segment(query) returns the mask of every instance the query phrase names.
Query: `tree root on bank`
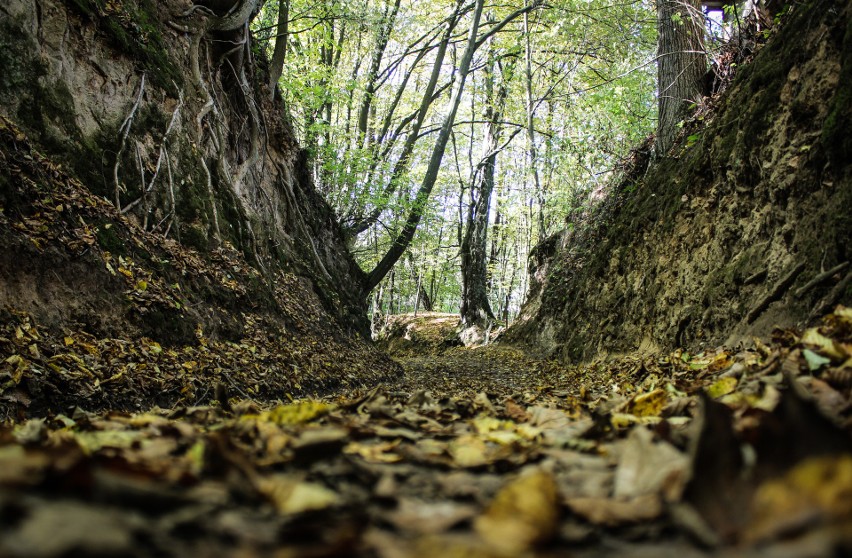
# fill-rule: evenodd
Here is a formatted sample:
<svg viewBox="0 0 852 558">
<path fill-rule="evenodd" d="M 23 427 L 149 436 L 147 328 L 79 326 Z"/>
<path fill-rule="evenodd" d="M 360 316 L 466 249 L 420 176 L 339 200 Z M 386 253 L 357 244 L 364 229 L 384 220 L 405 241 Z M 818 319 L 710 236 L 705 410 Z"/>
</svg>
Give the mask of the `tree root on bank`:
<svg viewBox="0 0 852 558">
<path fill-rule="evenodd" d="M 116 208 L 121 211 L 120 194 L 123 189 L 121 186 L 118 175 L 121 158 L 126 142 L 128 136 L 130 132 L 135 115 L 140 106 L 144 92 L 145 82 L 145 72 L 141 77 L 137 98 L 128 115 L 123 122 L 119 129 L 121 136 L 119 148 L 116 154 L 116 160 L 113 168 L 114 190 L 114 203 Z"/>
</svg>

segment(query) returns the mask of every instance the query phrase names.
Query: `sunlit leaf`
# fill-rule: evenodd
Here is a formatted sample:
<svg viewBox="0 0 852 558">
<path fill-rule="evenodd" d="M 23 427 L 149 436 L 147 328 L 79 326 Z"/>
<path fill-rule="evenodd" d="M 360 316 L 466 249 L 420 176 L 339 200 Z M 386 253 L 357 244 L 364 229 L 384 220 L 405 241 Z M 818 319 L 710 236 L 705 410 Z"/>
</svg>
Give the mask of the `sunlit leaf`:
<svg viewBox="0 0 852 558">
<path fill-rule="evenodd" d="M 503 487 L 497 494 L 483 514 L 475 522 L 475 529 L 484 540 L 492 546 L 515 554 L 533 546 L 549 541 L 556 533 L 559 517 L 559 501 L 557 484 L 551 473 L 540 469 L 536 469 L 520 476 Z"/>
<path fill-rule="evenodd" d="M 272 502 L 278 512 L 286 515 L 297 514 L 309 511 L 324 509 L 338 504 L 340 500 L 336 493 L 316 483 L 306 482 L 288 475 L 271 475 L 258 479 L 256 485 L 258 490 Z"/>
<path fill-rule="evenodd" d="M 657 389 L 651 392 L 637 395 L 627 406 L 627 412 L 639 417 L 659 416 L 668 401 L 668 397 L 666 391 L 662 389 Z"/>
<path fill-rule="evenodd" d="M 733 376 L 729 376 L 720 378 L 707 388 L 707 393 L 711 398 L 716 399 L 733 392 L 736 388 L 739 380 Z"/>
<path fill-rule="evenodd" d="M 73 436 L 83 451 L 88 454 L 92 454 L 105 447 L 122 449 L 129 448 L 141 438 L 142 432 L 130 430 L 125 431 L 121 430 L 105 430 L 101 431 L 79 432 Z"/>
<path fill-rule="evenodd" d="M 831 363 L 831 359 L 825 357 L 808 349 L 803 349 L 802 354 L 808 365 L 809 370 L 813 372 L 818 370 L 824 366 Z"/>
</svg>

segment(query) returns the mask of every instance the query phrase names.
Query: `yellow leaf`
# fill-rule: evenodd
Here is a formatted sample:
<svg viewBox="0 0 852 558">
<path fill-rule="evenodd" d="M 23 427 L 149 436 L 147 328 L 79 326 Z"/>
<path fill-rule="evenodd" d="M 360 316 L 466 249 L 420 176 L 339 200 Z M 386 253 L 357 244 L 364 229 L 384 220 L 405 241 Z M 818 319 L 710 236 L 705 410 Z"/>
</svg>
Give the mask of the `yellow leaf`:
<svg viewBox="0 0 852 558">
<path fill-rule="evenodd" d="M 785 534 L 788 530 L 800 528 L 803 523 L 820 517 L 825 524 L 834 521 L 848 524 L 852 519 L 852 477 L 852 455 L 836 455 L 810 458 L 799 463 L 783 477 L 766 481 L 758 488 L 753 501 L 754 518 L 747 534 L 748 538 L 754 541 L 764 540 Z"/>
<path fill-rule="evenodd" d="M 627 408 L 628 412 L 638 417 L 659 416 L 667 403 L 668 399 L 667 393 L 662 389 L 657 389 L 648 393 L 637 395 L 630 403 Z"/>
<path fill-rule="evenodd" d="M 501 420 L 496 418 L 483 415 L 480 415 L 472 420 L 471 422 L 476 432 L 480 434 L 485 434 L 499 430 L 508 431 L 514 430 L 515 424 L 510 421 Z"/>
<path fill-rule="evenodd" d="M 307 423 L 328 413 L 334 409 L 333 405 L 311 400 L 306 400 L 302 401 L 296 401 L 291 404 L 278 406 L 257 416 L 250 417 L 246 414 L 245 418 L 254 418 L 257 420 L 269 421 L 281 425 L 293 425 Z"/>
<path fill-rule="evenodd" d="M 118 272 L 124 275 L 129 278 L 133 278 L 133 272 L 123 267 L 118 267 Z"/>
<path fill-rule="evenodd" d="M 717 399 L 723 396 L 731 393 L 736 389 L 738 382 L 737 378 L 733 376 L 721 378 L 712 384 L 707 390 L 708 396 L 714 399 Z"/>
<path fill-rule="evenodd" d="M 390 441 L 373 444 L 364 444 L 357 442 L 351 442 L 344 448 L 343 452 L 352 455 L 358 455 L 366 461 L 370 463 L 394 463 L 402 460 L 401 456 L 392 452 L 399 444 L 399 440 L 394 441 Z"/>
<path fill-rule="evenodd" d="M 141 291 L 146 291 L 148 286 L 147 281 L 143 280 L 141 280 L 136 283 L 136 290 Z"/>
<path fill-rule="evenodd" d="M 551 473 L 537 468 L 528 474 L 524 474 L 507 484 L 499 491 L 482 516 L 476 519 L 474 526 L 478 534 L 491 546 L 505 551 L 507 555 L 517 555 L 534 546 L 548 541 L 556 534 L 559 522 L 559 499 L 557 485 Z"/>
<path fill-rule="evenodd" d="M 65 336 L 64 339 L 65 346 L 69 346 L 73 345 L 75 341 L 74 340 L 73 338 L 69 336 Z"/>
<path fill-rule="evenodd" d="M 76 434 L 75 438 L 78 444 L 86 454 L 92 454 L 104 447 L 119 448 L 129 448 L 138 440 L 142 437 L 142 433 L 138 431 L 107 430 L 103 431 L 81 432 Z"/>
<path fill-rule="evenodd" d="M 810 328 L 804 332 L 801 338 L 802 343 L 816 347 L 822 353 L 835 360 L 844 360 L 852 355 L 848 355 L 839 344 L 819 332 L 818 328 Z"/>
<path fill-rule="evenodd" d="M 204 468 L 206 448 L 203 440 L 197 440 L 186 452 L 185 457 L 189 463 L 190 469 L 195 476 L 200 476 Z"/>
<path fill-rule="evenodd" d="M 488 449 L 484 440 L 472 435 L 464 435 L 452 441 L 449 446 L 448 450 L 456 466 L 464 468 L 473 467 L 478 467 L 489 464 L 492 461 L 488 454 Z"/>
<path fill-rule="evenodd" d="M 841 321 L 845 322 L 847 324 L 852 324 L 852 309 L 844 306 L 840 305 L 834 310 L 833 315 Z"/>
<path fill-rule="evenodd" d="M 12 355 L 5 359 L 5 362 L 12 365 L 17 365 L 21 363 L 23 359 L 20 355 L 14 354 L 16 355 Z"/>
<path fill-rule="evenodd" d="M 256 484 L 258 491 L 268 498 L 273 504 L 279 513 L 287 515 L 297 514 L 308 511 L 324 509 L 338 504 L 340 500 L 337 494 L 321 485 L 314 483 L 304 482 L 291 476 L 278 474 L 258 479 Z"/>
</svg>

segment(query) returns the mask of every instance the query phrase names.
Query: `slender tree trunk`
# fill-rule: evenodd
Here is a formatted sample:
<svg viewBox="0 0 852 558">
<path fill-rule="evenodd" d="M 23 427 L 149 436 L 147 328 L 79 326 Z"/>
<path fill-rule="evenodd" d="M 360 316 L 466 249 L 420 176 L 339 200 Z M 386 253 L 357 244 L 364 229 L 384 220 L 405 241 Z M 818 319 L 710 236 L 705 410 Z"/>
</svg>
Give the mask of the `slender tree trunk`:
<svg viewBox="0 0 852 558">
<path fill-rule="evenodd" d="M 414 148 L 420 136 L 420 130 L 430 107 L 435 99 L 435 91 L 440 77 L 447 48 L 452 38 L 454 30 L 461 13 L 462 6 L 460 2 L 456 7 L 456 12 L 448 21 L 447 27 L 438 46 L 429 81 L 425 89 L 417 112 L 399 157 L 395 163 L 382 197 L 388 199 L 396 190 L 399 183 L 409 169 Z M 345 234 L 350 237 L 364 231 L 378 220 L 385 208 L 385 204 L 379 203 L 368 215 L 358 220 L 345 230 Z M 408 76 L 403 80 L 407 82 Z"/>
<path fill-rule="evenodd" d="M 365 297 L 392 268 L 411 243 L 425 209 L 438 175 L 445 150 L 458 109 L 477 43 L 477 37 L 484 0 L 476 0 L 475 6 L 466 48 L 458 70 L 458 83 L 450 105 L 450 109 L 443 122 L 435 142 L 429 162 L 420 187 L 417 192 L 411 209 L 401 231 L 394 240 L 389 250 L 372 271 L 367 275 L 362 288 Z"/>
<path fill-rule="evenodd" d="M 658 16 L 658 91 L 659 117 L 655 150 L 657 155 L 663 155 L 670 150 L 679 131 L 679 123 L 688 113 L 691 105 L 700 102 L 702 91 L 702 85 L 707 63 L 703 44 L 704 24 L 699 0 L 657 0 Z"/>
<path fill-rule="evenodd" d="M 278 82 L 281 76 L 286 58 L 288 38 L 289 10 L 289 0 L 279 0 L 279 8 L 277 22 L 275 41 L 275 45 L 270 66 L 270 74 L 269 87 L 271 96 L 274 100 Z"/>
<path fill-rule="evenodd" d="M 395 278 L 395 274 L 393 270 L 390 272 L 389 283 L 389 294 L 388 315 L 394 314 L 394 294 Z"/>
<path fill-rule="evenodd" d="M 535 108 L 533 103 L 532 78 L 532 54 L 529 23 L 529 14 L 525 13 L 523 18 L 525 45 L 525 78 L 527 142 L 529 161 L 538 207 L 538 239 L 540 243 L 546 237 L 544 218 L 544 193 L 542 189 L 538 168 L 538 159 L 534 124 Z"/>
<path fill-rule="evenodd" d="M 487 278 L 487 265 L 488 261 L 487 240 L 491 199 L 495 181 L 496 166 L 501 130 L 500 122 L 505 102 L 507 85 L 502 78 L 498 87 L 499 91 L 495 92 L 495 53 L 489 48 L 489 59 L 485 69 L 485 90 L 486 118 L 484 146 L 484 159 L 475 178 L 476 184 L 471 187 L 471 203 L 468 208 L 465 231 L 460 248 L 462 281 L 461 322 L 463 326 L 479 326 L 484 327 L 495 319 L 488 299 Z"/>
<path fill-rule="evenodd" d="M 369 70 L 367 76 L 364 92 L 358 114 L 358 127 L 359 137 L 358 145 L 361 146 L 367 136 L 368 121 L 374 95 L 376 91 L 377 81 L 383 57 L 401 4 L 401 0 L 394 0 L 394 4 L 386 7 L 379 28 Z"/>
</svg>

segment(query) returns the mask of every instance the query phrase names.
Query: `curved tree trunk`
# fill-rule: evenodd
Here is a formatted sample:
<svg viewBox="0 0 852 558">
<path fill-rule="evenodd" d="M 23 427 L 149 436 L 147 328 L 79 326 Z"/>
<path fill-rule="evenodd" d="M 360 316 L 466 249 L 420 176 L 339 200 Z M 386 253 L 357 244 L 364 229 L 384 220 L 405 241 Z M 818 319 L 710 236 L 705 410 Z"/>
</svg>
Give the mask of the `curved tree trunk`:
<svg viewBox="0 0 852 558">
<path fill-rule="evenodd" d="M 274 99 L 278 82 L 282 73 L 287 53 L 287 49 L 289 30 L 289 0 L 279 0 L 278 14 L 275 39 L 275 45 L 270 65 L 269 88 L 271 97 Z"/>
</svg>

